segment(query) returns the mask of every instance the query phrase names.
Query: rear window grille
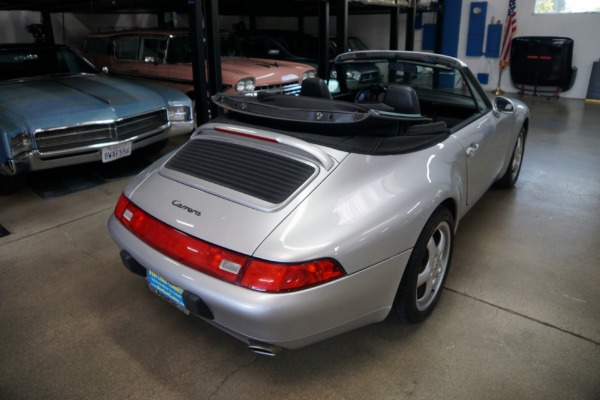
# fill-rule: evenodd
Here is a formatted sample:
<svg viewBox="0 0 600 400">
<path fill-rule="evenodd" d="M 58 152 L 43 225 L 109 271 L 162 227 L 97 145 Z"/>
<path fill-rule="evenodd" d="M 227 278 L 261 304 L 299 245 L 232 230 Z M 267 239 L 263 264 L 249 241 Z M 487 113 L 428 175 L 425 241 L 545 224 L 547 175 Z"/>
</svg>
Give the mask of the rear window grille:
<svg viewBox="0 0 600 400">
<path fill-rule="evenodd" d="M 297 190 L 315 171 L 314 167 L 294 159 L 269 152 L 245 146 L 218 141 L 208 140 L 191 140 L 179 150 L 175 156 L 166 164 L 167 168 L 177 171 L 226 187 L 274 204 L 279 204 L 283 202 Z"/>
</svg>

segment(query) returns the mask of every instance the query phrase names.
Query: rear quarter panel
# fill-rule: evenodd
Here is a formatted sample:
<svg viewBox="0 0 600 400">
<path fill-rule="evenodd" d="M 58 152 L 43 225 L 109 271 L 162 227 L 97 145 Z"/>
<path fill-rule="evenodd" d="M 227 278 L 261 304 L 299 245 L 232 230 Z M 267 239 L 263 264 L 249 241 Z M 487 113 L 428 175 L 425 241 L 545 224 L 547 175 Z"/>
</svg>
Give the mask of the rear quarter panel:
<svg viewBox="0 0 600 400">
<path fill-rule="evenodd" d="M 390 156 L 371 156 L 355 154 L 348 156 L 326 180 L 276 228 L 255 252 L 255 257 L 283 262 L 302 261 L 326 257 L 337 259 L 348 273 L 353 273 L 394 256 L 412 248 L 426 222 L 435 209 L 445 200 L 451 199 L 459 209 L 463 201 L 463 193 L 466 182 L 466 168 L 462 146 L 455 138 L 450 137 L 441 144 L 415 153 Z M 461 214 L 454 208 L 455 215 Z"/>
</svg>

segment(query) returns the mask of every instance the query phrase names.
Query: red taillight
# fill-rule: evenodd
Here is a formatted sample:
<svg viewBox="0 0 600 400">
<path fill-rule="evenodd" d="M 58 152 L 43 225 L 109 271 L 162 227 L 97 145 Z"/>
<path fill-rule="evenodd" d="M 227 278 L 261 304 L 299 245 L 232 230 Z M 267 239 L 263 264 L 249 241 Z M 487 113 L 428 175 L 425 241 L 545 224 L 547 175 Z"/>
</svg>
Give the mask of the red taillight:
<svg viewBox="0 0 600 400">
<path fill-rule="evenodd" d="M 280 264 L 255 259 L 211 244 L 196 238 L 174 228 L 154 218 L 129 201 L 123 194 L 122 194 L 115 209 L 115 215 L 121 222 L 125 226 L 137 236 L 157 250 L 171 258 L 190 267 L 229 282 L 237 284 L 254 290 L 270 292 L 284 292 L 297 290 L 335 279 L 344 275 L 343 270 L 339 264 L 333 260 L 325 259 L 299 264 Z"/>
<path fill-rule="evenodd" d="M 117 219 L 121 219 L 126 208 L 129 203 L 129 200 L 124 196 L 126 195 L 122 194 L 121 195 L 116 205 L 114 213 Z"/>
<path fill-rule="evenodd" d="M 328 259 L 320 260 L 299 264 L 281 264 L 268 262 L 254 259 L 250 263 L 245 271 L 240 283 L 241 286 L 247 287 L 255 290 L 271 292 L 279 292 L 292 291 L 322 283 L 335 279 L 344 275 L 343 269 L 337 262 Z"/>
<path fill-rule="evenodd" d="M 160 252 L 181 263 L 193 268 L 233 283 L 237 278 L 239 271 L 246 262 L 247 257 L 227 250 L 200 240 L 161 222 L 143 211 L 129 201 L 122 213 L 121 223 L 144 241 Z"/>
</svg>

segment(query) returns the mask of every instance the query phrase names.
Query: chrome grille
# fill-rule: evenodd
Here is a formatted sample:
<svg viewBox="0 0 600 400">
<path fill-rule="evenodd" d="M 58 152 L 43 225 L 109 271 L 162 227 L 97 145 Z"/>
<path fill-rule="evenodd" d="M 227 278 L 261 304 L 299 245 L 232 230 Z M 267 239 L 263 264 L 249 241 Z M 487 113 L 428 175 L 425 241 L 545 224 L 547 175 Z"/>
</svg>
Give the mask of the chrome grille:
<svg viewBox="0 0 600 400">
<path fill-rule="evenodd" d="M 275 93 L 279 93 L 290 94 L 298 95 L 301 90 L 301 85 L 297 82 L 289 82 L 291 83 L 272 85 L 257 86 L 254 93 L 262 91 L 271 91 Z"/>
<path fill-rule="evenodd" d="M 152 133 L 166 128 L 168 124 L 168 120 L 167 111 L 163 109 L 109 123 L 102 123 L 39 131 L 35 133 L 35 139 L 39 152 L 46 152 L 81 148 L 104 143 L 122 140 L 145 134 Z"/>
<path fill-rule="evenodd" d="M 60 150 L 88 146 L 105 142 L 112 137 L 113 124 L 94 124 L 46 131 L 36 132 L 35 139 L 39 151 L 47 151 Z"/>
<path fill-rule="evenodd" d="M 116 123 L 117 136 L 119 140 L 122 140 L 152 131 L 161 129 L 165 129 L 168 122 L 167 110 L 160 110 L 155 112 L 141 115 L 121 120 Z"/>
</svg>

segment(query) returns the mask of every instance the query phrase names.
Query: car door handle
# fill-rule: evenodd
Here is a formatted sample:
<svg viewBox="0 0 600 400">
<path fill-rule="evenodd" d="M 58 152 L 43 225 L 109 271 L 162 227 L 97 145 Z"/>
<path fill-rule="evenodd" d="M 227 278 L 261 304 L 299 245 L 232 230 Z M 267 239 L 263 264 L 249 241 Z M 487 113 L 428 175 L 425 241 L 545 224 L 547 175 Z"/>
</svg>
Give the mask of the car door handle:
<svg viewBox="0 0 600 400">
<path fill-rule="evenodd" d="M 479 144 L 472 144 L 471 146 L 466 149 L 466 156 L 468 157 L 472 157 L 476 152 L 479 147 Z"/>
</svg>

